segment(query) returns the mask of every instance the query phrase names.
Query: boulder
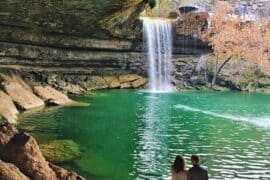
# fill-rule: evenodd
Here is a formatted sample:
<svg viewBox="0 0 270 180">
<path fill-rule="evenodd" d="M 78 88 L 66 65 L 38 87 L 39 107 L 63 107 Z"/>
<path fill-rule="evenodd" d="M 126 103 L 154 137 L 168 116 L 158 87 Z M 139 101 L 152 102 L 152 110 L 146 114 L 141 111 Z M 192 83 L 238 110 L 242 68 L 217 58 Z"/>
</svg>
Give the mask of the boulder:
<svg viewBox="0 0 270 180">
<path fill-rule="evenodd" d="M 35 86 L 34 89 L 34 93 L 44 101 L 50 103 L 48 104 L 57 105 L 64 105 L 72 102 L 67 96 L 59 91 L 58 91 L 50 86 L 44 86 L 46 87 L 39 86 Z"/>
<path fill-rule="evenodd" d="M 132 82 L 133 89 L 134 88 L 138 88 L 144 86 L 148 81 L 148 80 L 144 78 L 139 78 L 141 79 L 138 79 Z"/>
<path fill-rule="evenodd" d="M 25 110 L 29 110 L 29 109 L 41 107 L 45 105 L 43 101 L 35 95 L 34 94 L 30 89 L 26 88 L 23 84 L 19 82 L 13 81 L 7 82 L 9 81 L 5 81 L 4 84 L 4 89 L 7 93 L 12 99 L 21 109 Z"/>
<path fill-rule="evenodd" d="M 50 168 L 56 173 L 58 179 L 61 180 L 84 180 L 84 178 L 83 177 L 79 176 L 74 172 L 69 172 L 66 170 L 62 168 L 51 163 L 49 163 Z"/>
<path fill-rule="evenodd" d="M 134 81 L 140 78 L 142 78 L 138 75 L 134 74 L 131 74 L 127 75 L 120 75 L 119 78 L 120 83 L 129 82 Z"/>
<path fill-rule="evenodd" d="M 1 149 L 5 147 L 10 141 L 14 136 L 14 135 L 18 133 L 17 129 L 9 123 L 5 123 L 0 126 L 0 151 L 1 153 Z"/>
<path fill-rule="evenodd" d="M 31 180 L 23 174 L 15 165 L 9 163 L 1 162 L 0 163 L 0 179 L 3 180 Z"/>
<path fill-rule="evenodd" d="M 104 89 L 108 88 L 109 86 L 103 77 L 99 76 L 90 76 L 89 78 L 88 76 L 85 86 L 86 86 L 85 89 L 88 90 Z"/>
<path fill-rule="evenodd" d="M 120 88 L 120 84 L 119 79 L 117 76 L 105 76 L 104 78 L 108 84 L 110 88 Z"/>
<path fill-rule="evenodd" d="M 0 154 L 1 158 L 7 162 L 14 164 L 15 166 L 19 168 L 21 172 L 30 178 L 40 180 L 38 179 L 60 180 L 64 179 L 69 180 L 73 180 L 84 179 L 73 172 L 72 173 L 68 172 L 61 168 L 53 165 L 46 161 L 42 154 L 41 150 L 40 150 L 38 145 L 34 138 L 25 133 L 17 131 L 15 127 L 8 123 L 0 125 Z"/>
<path fill-rule="evenodd" d="M 19 112 L 14 104 L 12 100 L 7 94 L 0 90 L 0 115 L 4 117 L 3 118 L 7 120 L 8 122 L 13 124 L 16 123 L 17 116 L 19 113 Z"/>
<path fill-rule="evenodd" d="M 75 159 L 80 156 L 81 152 L 80 153 L 79 145 L 74 142 L 75 141 L 69 140 L 56 140 L 52 141 L 47 144 L 41 144 L 40 147 L 41 150 L 46 159 L 54 163 L 61 163 L 70 161 Z"/>
<path fill-rule="evenodd" d="M 1 149 L 1 156 L 5 161 L 10 162 L 16 165 L 24 174 L 33 179 L 53 179 L 51 180 L 57 179 L 55 174 L 53 170 L 49 167 L 48 163 L 43 156 L 34 138 L 24 133 L 18 133 L 13 136 L 8 144 Z"/>
</svg>

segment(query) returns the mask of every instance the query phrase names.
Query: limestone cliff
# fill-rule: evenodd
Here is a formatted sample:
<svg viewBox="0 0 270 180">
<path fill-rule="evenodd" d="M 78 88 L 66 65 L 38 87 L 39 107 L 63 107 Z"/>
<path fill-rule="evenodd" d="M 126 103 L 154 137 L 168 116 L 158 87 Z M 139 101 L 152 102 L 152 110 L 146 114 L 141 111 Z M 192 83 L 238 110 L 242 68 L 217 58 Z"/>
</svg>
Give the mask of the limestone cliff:
<svg viewBox="0 0 270 180">
<path fill-rule="evenodd" d="M 76 93 L 88 90 L 110 88 L 137 88 L 145 85 L 146 83 L 148 65 L 147 56 L 143 51 L 142 34 L 142 24 L 138 17 L 145 8 L 150 8 L 154 5 L 153 0 L 71 0 L 67 1 L 49 0 L 0 0 L 0 73 L 14 71 L 23 78 L 26 82 L 46 84 L 63 91 L 70 93 Z M 208 13 L 203 12 L 186 14 L 179 14 L 179 12 L 175 12 L 173 17 L 178 19 L 174 23 L 174 47 L 173 51 L 174 55 L 174 62 L 178 62 L 174 68 L 175 85 L 181 88 L 186 88 L 195 85 L 188 80 L 185 74 L 189 74 L 191 66 L 194 70 L 200 55 L 211 52 L 210 47 L 205 43 L 199 40 L 196 35 L 198 31 L 202 31 L 207 25 L 207 21 Z M 140 76 L 138 80 L 127 82 L 120 82 L 119 78 L 124 75 Z M 207 77 L 204 81 L 205 85 L 210 81 L 214 69 L 214 65 L 210 63 L 207 73 Z M 187 69 L 178 68 L 177 64 L 181 63 L 183 58 L 188 65 Z M 231 83 L 221 83 L 226 87 Z M 225 80 L 233 82 L 234 78 Z M 183 56 L 179 60 L 179 55 Z"/>
<path fill-rule="evenodd" d="M 78 77 L 87 80 L 87 76 L 106 76 L 112 75 L 116 76 L 135 73 L 144 76 L 147 74 L 144 67 L 146 58 L 137 44 L 138 39 L 140 41 L 142 25 L 139 19 L 139 14 L 150 4 L 152 7 L 152 1 L 146 0 L 71 0 L 67 1 L 49 0 L 2 0 L 0 4 L 0 71 L 15 71 L 20 75 L 27 80 L 32 81 L 44 82 L 49 84 L 56 78 L 62 85 L 66 83 L 68 87 L 74 91 L 79 91 L 83 88 L 77 86 L 79 82 L 75 77 L 82 75 L 85 77 Z M 75 84 L 69 81 L 77 82 Z M 56 88 L 61 87 L 57 85 Z"/>
<path fill-rule="evenodd" d="M 148 4 L 148 0 L 70 0 L 66 1 L 50 0 L 2 0 L 0 3 L 0 15 L 1 32 L 10 32 L 10 30 L 16 31 L 17 33 L 22 32 L 30 32 L 72 35 L 82 37 L 88 37 L 107 38 L 116 36 L 120 38 L 126 37 L 131 38 L 140 30 L 138 21 L 138 17 L 144 8 Z"/>
</svg>

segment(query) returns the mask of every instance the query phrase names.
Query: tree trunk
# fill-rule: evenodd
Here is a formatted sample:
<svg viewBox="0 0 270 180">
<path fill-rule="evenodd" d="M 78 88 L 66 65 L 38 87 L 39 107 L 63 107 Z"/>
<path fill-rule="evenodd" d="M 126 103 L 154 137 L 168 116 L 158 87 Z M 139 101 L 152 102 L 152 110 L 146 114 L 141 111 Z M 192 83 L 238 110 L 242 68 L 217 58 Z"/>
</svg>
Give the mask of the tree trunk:
<svg viewBox="0 0 270 180">
<path fill-rule="evenodd" d="M 228 58 L 222 63 L 222 64 L 216 71 L 212 80 L 211 87 L 212 89 L 216 83 L 216 81 L 217 77 L 223 68 L 232 58 L 232 56 Z"/>
</svg>

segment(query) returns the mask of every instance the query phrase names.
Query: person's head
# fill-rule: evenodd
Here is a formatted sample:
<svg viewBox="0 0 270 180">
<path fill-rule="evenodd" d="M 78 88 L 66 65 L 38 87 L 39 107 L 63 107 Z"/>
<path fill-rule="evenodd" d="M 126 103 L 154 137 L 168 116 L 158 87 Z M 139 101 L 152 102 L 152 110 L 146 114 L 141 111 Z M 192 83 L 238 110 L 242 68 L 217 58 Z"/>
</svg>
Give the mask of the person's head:
<svg viewBox="0 0 270 180">
<path fill-rule="evenodd" d="M 175 173 L 179 173 L 180 171 L 184 171 L 186 167 L 185 159 L 180 155 L 177 155 L 172 166 L 172 169 Z"/>
<path fill-rule="evenodd" d="M 198 165 L 200 160 L 200 159 L 199 155 L 192 155 L 191 158 L 191 162 L 193 166 L 196 165 Z"/>
</svg>

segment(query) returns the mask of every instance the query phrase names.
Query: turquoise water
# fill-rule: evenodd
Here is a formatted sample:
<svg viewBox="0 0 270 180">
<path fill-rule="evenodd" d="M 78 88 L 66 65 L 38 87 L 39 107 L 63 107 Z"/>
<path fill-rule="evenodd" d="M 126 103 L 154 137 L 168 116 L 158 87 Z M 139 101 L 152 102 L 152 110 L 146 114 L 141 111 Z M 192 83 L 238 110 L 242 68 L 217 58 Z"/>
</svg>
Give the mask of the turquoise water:
<svg viewBox="0 0 270 180">
<path fill-rule="evenodd" d="M 81 157 L 71 162 L 63 164 L 66 168 L 79 172 L 88 179 L 167 179 L 170 175 L 169 167 L 177 154 L 185 155 L 190 168 L 189 156 L 194 153 L 200 154 L 202 159 L 201 163 L 209 170 L 210 179 L 270 179 L 270 95 L 226 92 L 186 92 L 153 94 L 139 91 L 126 91 L 116 90 L 114 91 L 100 91 L 88 96 L 74 96 L 74 100 L 91 103 L 90 107 L 55 107 L 36 112 L 27 113 L 22 116 L 19 127 L 29 132 L 37 138 L 40 144 L 55 139 L 72 139 L 81 146 L 83 152 Z"/>
</svg>

